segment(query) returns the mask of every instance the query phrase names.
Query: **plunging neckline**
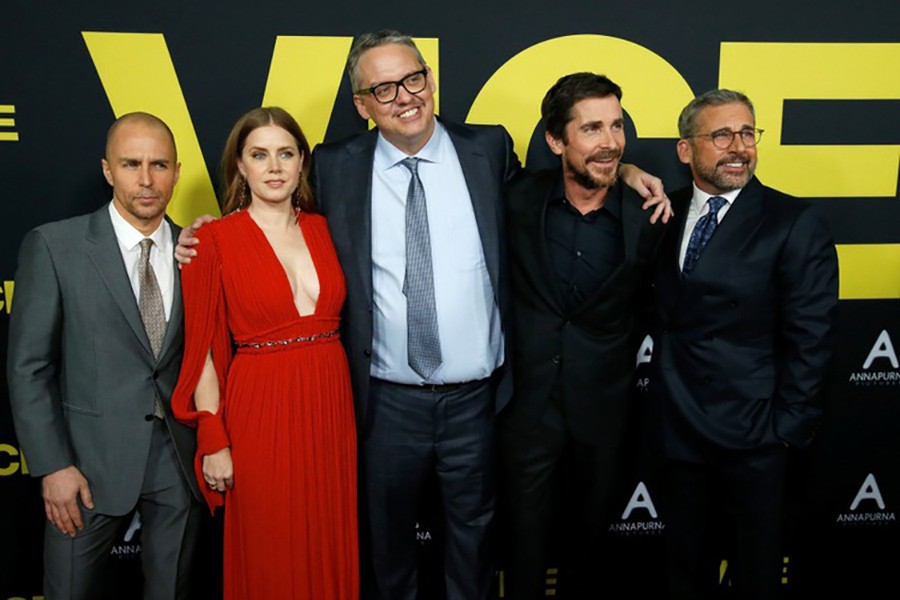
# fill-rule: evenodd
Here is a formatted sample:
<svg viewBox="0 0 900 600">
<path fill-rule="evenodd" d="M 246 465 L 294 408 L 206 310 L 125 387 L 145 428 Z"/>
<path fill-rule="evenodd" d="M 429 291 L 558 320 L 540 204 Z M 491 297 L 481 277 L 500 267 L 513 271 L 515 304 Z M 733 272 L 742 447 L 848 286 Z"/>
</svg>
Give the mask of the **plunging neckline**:
<svg viewBox="0 0 900 600">
<path fill-rule="evenodd" d="M 306 220 L 306 213 L 300 211 L 297 215 L 297 224 L 309 253 L 319 290 L 318 295 L 314 301 L 314 307 L 312 313 L 302 314 L 296 303 L 296 298 L 290 282 L 290 278 L 284 265 L 280 260 L 264 231 L 248 212 L 244 210 L 246 217 L 250 222 L 253 228 L 261 238 L 268 250 L 268 254 L 278 267 L 281 272 L 282 280 L 286 290 L 286 294 L 289 299 L 295 314 L 300 319 L 312 317 L 317 314 L 322 292 L 321 280 L 319 276 L 319 267 L 316 255 L 310 242 L 302 223 Z M 299 280 L 298 290 L 301 286 Z"/>
</svg>

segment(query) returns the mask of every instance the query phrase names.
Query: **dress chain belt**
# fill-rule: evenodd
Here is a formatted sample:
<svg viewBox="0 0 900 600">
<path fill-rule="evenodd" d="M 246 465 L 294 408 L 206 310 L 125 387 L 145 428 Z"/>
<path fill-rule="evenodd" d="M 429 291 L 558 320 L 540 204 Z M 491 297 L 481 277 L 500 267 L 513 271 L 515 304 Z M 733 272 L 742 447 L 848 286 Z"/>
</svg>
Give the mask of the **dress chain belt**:
<svg viewBox="0 0 900 600">
<path fill-rule="evenodd" d="M 285 346 L 296 343 L 309 342 L 321 339 L 330 338 L 338 335 L 338 330 L 328 332 L 316 334 L 309 336 L 302 336 L 281 340 L 273 340 L 256 343 L 243 343 L 235 342 L 236 348 L 250 348 L 255 349 L 275 347 Z"/>
</svg>

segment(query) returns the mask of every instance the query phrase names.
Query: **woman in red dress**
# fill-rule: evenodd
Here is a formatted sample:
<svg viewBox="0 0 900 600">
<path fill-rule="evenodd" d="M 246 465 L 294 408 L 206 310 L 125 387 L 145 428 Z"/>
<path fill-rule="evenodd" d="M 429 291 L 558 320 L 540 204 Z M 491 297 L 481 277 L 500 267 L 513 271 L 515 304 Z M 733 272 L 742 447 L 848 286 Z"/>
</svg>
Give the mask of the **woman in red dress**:
<svg viewBox="0 0 900 600">
<path fill-rule="evenodd" d="M 343 276 L 323 217 L 314 213 L 308 179 L 310 147 L 295 120 L 280 108 L 258 108 L 238 120 L 227 141 L 222 162 L 225 190 L 221 220 L 207 224 L 197 233 L 202 250 L 182 272 L 186 332 L 184 362 L 172 403 L 178 419 L 198 426 L 196 470 L 211 509 L 225 504 L 224 555 L 224 598 L 235 600 L 262 598 L 354 600 L 358 597 L 356 462 L 354 422 L 348 368 L 338 334 L 339 314 L 346 294 Z"/>
</svg>

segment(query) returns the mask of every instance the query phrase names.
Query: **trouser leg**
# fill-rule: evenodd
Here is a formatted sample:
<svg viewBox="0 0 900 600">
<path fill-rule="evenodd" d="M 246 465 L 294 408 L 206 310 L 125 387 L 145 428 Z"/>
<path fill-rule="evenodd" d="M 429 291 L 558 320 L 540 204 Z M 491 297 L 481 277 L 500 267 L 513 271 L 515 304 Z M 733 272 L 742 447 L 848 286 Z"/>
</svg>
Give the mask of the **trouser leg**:
<svg viewBox="0 0 900 600">
<path fill-rule="evenodd" d="M 474 600 L 487 598 L 493 582 L 494 562 L 490 534 L 496 504 L 494 406 L 493 397 L 488 381 L 483 381 L 440 396 L 436 403 L 435 436 L 436 468 L 440 484 L 446 522 L 445 578 L 448 600 Z"/>
<path fill-rule="evenodd" d="M 110 552 L 128 517 L 103 515 L 86 509 L 79 503 L 85 527 L 72 538 L 61 532 L 47 520 L 45 525 L 44 546 L 44 595 L 47 600 L 94 600 L 101 596 L 105 569 L 108 563 Z"/>
<path fill-rule="evenodd" d="M 415 537 L 415 528 L 419 497 L 424 483 L 434 464 L 433 435 L 433 407 L 414 390 L 371 379 L 370 388 L 370 426 L 361 442 L 366 508 L 370 530 L 371 552 L 375 582 L 380 597 L 384 600 L 415 600 L 417 591 L 417 553 Z"/>
<path fill-rule="evenodd" d="M 156 419 L 139 504 L 139 510 L 142 521 L 142 566 L 144 577 L 144 600 L 189 599 L 190 570 L 200 515 L 200 506 L 194 502 L 179 465 L 173 443 L 164 422 Z"/>
<path fill-rule="evenodd" d="M 501 495 L 509 526 L 510 562 L 506 578 L 507 596 L 512 600 L 536 600 L 544 597 L 547 554 L 554 515 L 553 510 L 558 464 L 565 442 L 563 433 L 536 424 L 526 430 L 502 424 L 499 430 L 503 488 Z"/>
</svg>

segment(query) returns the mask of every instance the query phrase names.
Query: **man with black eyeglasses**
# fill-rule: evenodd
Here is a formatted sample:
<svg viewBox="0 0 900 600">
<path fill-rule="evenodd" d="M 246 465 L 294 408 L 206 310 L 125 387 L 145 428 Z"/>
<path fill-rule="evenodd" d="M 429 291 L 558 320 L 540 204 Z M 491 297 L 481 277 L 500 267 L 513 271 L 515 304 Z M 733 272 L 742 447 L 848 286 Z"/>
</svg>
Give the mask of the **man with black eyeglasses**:
<svg viewBox="0 0 900 600">
<path fill-rule="evenodd" d="M 743 93 L 716 89 L 692 100 L 679 117 L 678 158 L 692 169 L 693 187 L 671 196 L 676 217 L 662 246 L 655 278 L 655 326 L 650 389 L 664 458 L 667 571 L 671 599 L 697 599 L 715 596 L 720 556 L 710 556 L 705 536 L 714 529 L 710 515 L 722 513 L 726 521 L 714 526 L 734 536 L 736 552 L 727 571 L 739 598 L 768 599 L 777 598 L 781 564 L 781 537 L 786 456 L 789 448 L 805 448 L 812 440 L 821 411 L 817 399 L 831 353 L 830 340 L 837 303 L 838 282 L 836 252 L 825 224 L 811 205 L 762 185 L 754 176 L 762 131 L 756 128 L 753 105 Z"/>
<path fill-rule="evenodd" d="M 503 267 L 505 261 L 501 203 L 504 186 L 520 169 L 511 141 L 504 128 L 463 126 L 435 119 L 434 113 L 435 78 L 411 38 L 394 31 L 381 31 L 357 37 L 346 63 L 359 115 L 374 122 L 378 128 L 345 140 L 319 145 L 313 155 L 314 194 L 326 218 L 347 280 L 348 293 L 341 332 L 350 364 L 358 424 L 363 522 L 368 524 L 368 540 L 378 598 L 415 600 L 418 588 L 416 522 L 424 482 L 436 471 L 445 515 L 444 573 L 447 598 L 487 598 L 493 574 L 486 532 L 494 514 L 493 427 L 495 410 L 508 400 L 504 337 L 508 298 Z"/>
<path fill-rule="evenodd" d="M 369 526 L 361 556 L 371 556 L 377 597 L 393 600 L 415 600 L 418 590 L 416 520 L 424 485 L 432 474 L 437 475 L 445 521 L 444 576 L 447 599 L 487 599 L 493 583 L 494 565 L 488 534 L 496 506 L 494 417 L 511 399 L 509 334 L 511 330 L 503 199 L 506 185 L 518 175 L 520 166 L 507 131 L 499 126 L 457 124 L 434 117 L 435 77 L 411 38 L 392 30 L 359 35 L 350 51 L 347 67 L 359 116 L 373 121 L 377 128 L 337 142 L 321 143 L 313 152 L 311 181 L 318 207 L 325 216 L 347 281 L 347 300 L 342 314 L 341 337 L 348 356 L 356 411 L 360 453 L 361 522 Z M 654 204 L 664 198 L 659 180 L 624 164 L 618 174 L 645 197 L 651 195 L 643 183 L 654 186 Z M 183 262 L 193 251 L 179 250 Z M 190 229 L 179 241 L 189 244 Z"/>
</svg>

